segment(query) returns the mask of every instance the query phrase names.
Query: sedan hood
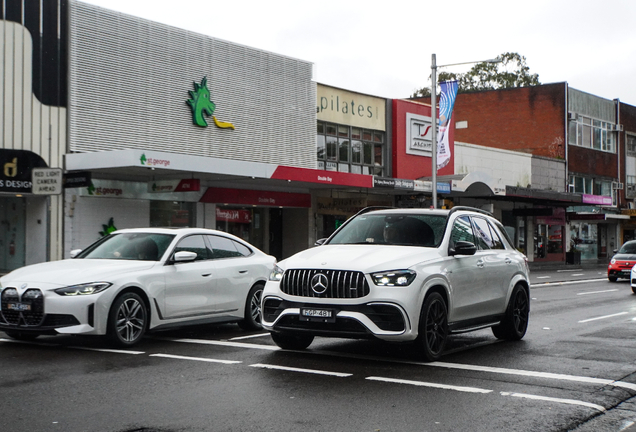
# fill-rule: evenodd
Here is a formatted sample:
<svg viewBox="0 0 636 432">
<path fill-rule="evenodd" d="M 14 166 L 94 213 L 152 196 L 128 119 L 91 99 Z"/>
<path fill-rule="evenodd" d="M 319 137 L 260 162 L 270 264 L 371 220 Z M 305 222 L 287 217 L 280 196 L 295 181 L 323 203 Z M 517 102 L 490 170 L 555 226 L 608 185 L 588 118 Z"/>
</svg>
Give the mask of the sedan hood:
<svg viewBox="0 0 636 432">
<path fill-rule="evenodd" d="M 284 269 L 299 268 L 356 270 L 365 273 L 388 270 L 405 269 L 421 262 L 441 258 L 437 249 L 420 247 L 379 245 L 345 245 L 339 244 L 333 246 L 327 245 L 319 246 L 301 252 L 279 263 L 280 267 Z"/>
<path fill-rule="evenodd" d="M 1 286 L 11 285 L 15 286 L 20 283 L 36 283 L 44 285 L 61 287 L 76 284 L 98 281 L 110 281 L 122 274 L 137 271 L 145 270 L 160 263 L 152 261 L 139 261 L 92 259 L 67 259 L 67 260 L 47 262 L 23 267 L 13 271 L 0 279 Z"/>
</svg>

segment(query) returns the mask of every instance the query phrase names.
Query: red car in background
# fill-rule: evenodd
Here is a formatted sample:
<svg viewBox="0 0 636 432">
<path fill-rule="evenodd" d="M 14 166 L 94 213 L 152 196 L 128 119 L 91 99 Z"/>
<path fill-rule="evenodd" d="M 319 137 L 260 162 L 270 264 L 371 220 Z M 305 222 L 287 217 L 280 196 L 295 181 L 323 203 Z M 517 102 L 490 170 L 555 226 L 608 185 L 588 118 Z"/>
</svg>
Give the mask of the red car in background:
<svg viewBox="0 0 636 432">
<path fill-rule="evenodd" d="M 636 240 L 632 240 L 624 243 L 619 250 L 614 250 L 614 254 L 608 266 L 608 277 L 609 281 L 614 282 L 619 278 L 629 279 L 630 277 L 632 267 L 636 264 Z"/>
</svg>

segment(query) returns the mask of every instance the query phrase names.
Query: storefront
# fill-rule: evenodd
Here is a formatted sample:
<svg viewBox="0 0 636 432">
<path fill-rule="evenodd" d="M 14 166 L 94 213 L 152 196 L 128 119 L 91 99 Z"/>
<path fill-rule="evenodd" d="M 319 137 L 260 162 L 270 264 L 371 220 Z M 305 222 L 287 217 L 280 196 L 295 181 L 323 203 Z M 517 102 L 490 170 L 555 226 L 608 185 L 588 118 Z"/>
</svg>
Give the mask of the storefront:
<svg viewBox="0 0 636 432">
<path fill-rule="evenodd" d="M 577 212 L 572 212 L 567 214 L 567 219 L 569 223 L 569 241 L 568 239 L 569 250 L 580 254 L 581 261 L 589 260 L 606 261 L 610 259 L 613 251 L 622 245 L 620 234 L 621 223 L 631 218 L 627 215 L 608 213 L 601 213 L 600 209 L 588 208 L 586 212 L 579 208 Z"/>
</svg>

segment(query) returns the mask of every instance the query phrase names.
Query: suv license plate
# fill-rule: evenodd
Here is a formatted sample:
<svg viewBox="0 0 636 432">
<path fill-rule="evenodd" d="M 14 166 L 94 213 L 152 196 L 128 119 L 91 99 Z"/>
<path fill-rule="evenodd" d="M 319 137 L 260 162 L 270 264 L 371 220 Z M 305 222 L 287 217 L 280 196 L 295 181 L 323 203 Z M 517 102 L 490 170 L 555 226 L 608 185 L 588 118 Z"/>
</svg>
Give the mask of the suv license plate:
<svg viewBox="0 0 636 432">
<path fill-rule="evenodd" d="M 332 323 L 336 321 L 336 315 L 334 310 L 328 309 L 302 308 L 300 310 L 300 321 L 311 321 L 328 322 Z"/>
<path fill-rule="evenodd" d="M 30 311 L 31 309 L 31 304 L 21 303 L 8 303 L 6 307 L 10 310 L 17 311 Z"/>
</svg>

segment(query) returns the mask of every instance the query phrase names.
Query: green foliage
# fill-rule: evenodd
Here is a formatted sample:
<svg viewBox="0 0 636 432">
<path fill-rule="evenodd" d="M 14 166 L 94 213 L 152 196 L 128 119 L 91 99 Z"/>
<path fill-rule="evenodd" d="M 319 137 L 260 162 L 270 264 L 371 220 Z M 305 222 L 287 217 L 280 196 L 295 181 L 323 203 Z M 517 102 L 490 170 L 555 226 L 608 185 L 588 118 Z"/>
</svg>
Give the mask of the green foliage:
<svg viewBox="0 0 636 432">
<path fill-rule="evenodd" d="M 532 86 L 540 84 L 538 74 L 531 74 L 529 68 L 526 63 L 526 58 L 517 53 L 505 52 L 496 57 L 499 63 L 482 62 L 475 64 L 467 73 L 456 73 L 439 71 L 437 82 L 456 80 L 458 81 L 458 92 L 463 93 L 487 90 L 492 90 Z M 431 93 L 430 86 L 416 90 L 411 97 L 430 97 Z"/>
<path fill-rule="evenodd" d="M 102 224 L 103 230 L 98 233 L 103 237 L 108 235 L 117 230 L 117 229 L 114 225 L 114 221 L 112 217 L 109 220 L 107 225 Z"/>
</svg>

